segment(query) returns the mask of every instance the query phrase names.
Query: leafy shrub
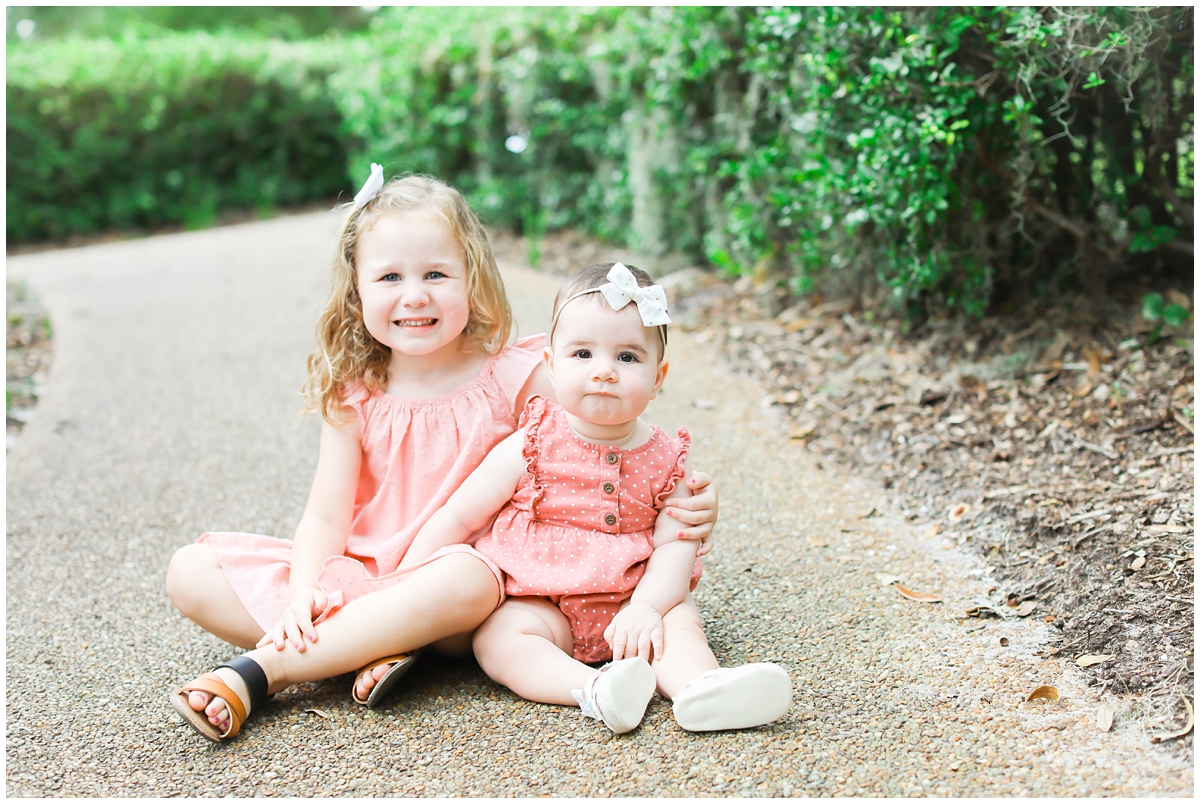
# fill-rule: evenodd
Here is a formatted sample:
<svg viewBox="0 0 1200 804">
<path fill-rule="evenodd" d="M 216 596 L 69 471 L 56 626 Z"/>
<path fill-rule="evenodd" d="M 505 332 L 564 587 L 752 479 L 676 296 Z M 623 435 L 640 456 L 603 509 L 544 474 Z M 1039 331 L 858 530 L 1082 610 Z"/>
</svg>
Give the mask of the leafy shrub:
<svg viewBox="0 0 1200 804">
<path fill-rule="evenodd" d="M 455 183 L 490 224 L 537 232 L 575 224 L 619 240 L 628 200 L 612 190 L 611 174 L 620 170 L 626 157 L 619 131 L 622 106 L 616 99 L 606 98 L 589 63 L 593 36 L 622 12 L 611 9 L 585 13 L 575 9 L 488 9 L 394 8 L 381 11 L 361 58 L 330 80 L 345 116 L 347 132 L 364 144 L 351 158 L 351 175 L 366 176 L 370 161 L 386 161 L 388 173 L 425 172 Z M 504 144 L 515 134 L 529 144 L 524 151 L 510 152 Z"/>
<path fill-rule="evenodd" d="M 917 312 L 935 303 L 981 315 L 997 288 L 1001 299 L 1022 300 L 1056 282 L 1075 281 L 1098 289 L 1111 276 L 1164 264 L 1191 265 L 1193 172 L 1191 9 L 829 8 L 666 7 L 588 10 L 478 9 L 452 16 L 439 9 L 395 9 L 379 15 L 368 49 L 370 81 L 346 84 L 342 109 L 365 151 L 351 158 L 355 176 L 385 153 L 396 168 L 432 172 L 459 184 L 490 220 L 532 230 L 571 224 L 656 252 L 679 251 L 739 273 L 781 277 L 798 293 L 831 276 L 874 274 L 895 300 Z M 529 139 L 525 153 L 507 154 L 502 144 L 514 132 Z"/>
<path fill-rule="evenodd" d="M 17 23 L 25 19 L 34 22 L 34 39 L 63 37 L 118 38 L 130 31 L 156 36 L 168 31 L 242 32 L 263 37 L 298 40 L 334 33 L 355 31 L 367 27 L 371 13 L 359 6 L 307 6 L 273 7 L 232 5 L 216 6 L 77 6 L 7 6 L 8 42 L 18 41 Z"/>
<path fill-rule="evenodd" d="M 203 227 L 221 207 L 266 207 L 328 197 L 345 190 L 345 146 L 339 130 L 341 115 L 326 89 L 325 78 L 338 62 L 333 46 L 310 43 L 290 44 L 235 36 L 197 33 L 121 40 L 70 40 L 30 46 L 10 46 L 7 62 L 7 235 L 10 240 L 53 238 L 110 227 L 147 227 L 175 221 Z"/>
<path fill-rule="evenodd" d="M 376 160 L 392 175 L 408 171 L 436 174 L 461 188 L 487 222 L 531 233 L 572 225 L 655 254 L 672 252 L 804 292 L 832 281 L 907 307 L 914 316 L 937 305 L 980 315 L 992 304 L 1024 302 L 1058 283 L 1103 291 L 1104 282 L 1127 273 L 1190 269 L 1193 260 L 1194 70 L 1191 8 L 751 8 L 747 7 L 567 8 L 425 8 L 381 9 L 364 36 L 319 44 L 271 44 L 222 35 L 9 49 L 9 236 L 42 236 L 103 225 L 209 218 L 218 204 L 291 202 L 353 189 Z"/>
<path fill-rule="evenodd" d="M 631 79 L 649 103 L 665 111 L 680 148 L 659 189 L 682 218 L 670 229 L 702 237 L 706 257 L 739 272 L 769 268 L 799 291 L 841 269 L 869 267 L 898 300 L 919 310 L 933 301 L 980 315 L 997 287 L 1004 299 L 1018 299 L 1070 275 L 1100 290 L 1108 277 L 1172 261 L 1181 272 L 1191 266 L 1193 172 L 1191 10 L 1081 9 L 675 8 L 629 12 Z"/>
</svg>

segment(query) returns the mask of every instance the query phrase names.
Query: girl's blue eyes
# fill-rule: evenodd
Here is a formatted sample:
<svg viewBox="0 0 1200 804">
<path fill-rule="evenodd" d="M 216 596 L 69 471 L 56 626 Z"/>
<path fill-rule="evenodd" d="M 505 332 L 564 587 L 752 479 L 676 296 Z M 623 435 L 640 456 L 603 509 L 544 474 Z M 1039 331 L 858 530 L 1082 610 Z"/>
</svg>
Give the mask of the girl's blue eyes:
<svg viewBox="0 0 1200 804">
<path fill-rule="evenodd" d="M 424 280 L 433 280 L 443 278 L 447 278 L 447 275 L 440 271 L 430 271 L 423 276 Z M 393 272 L 385 274 L 381 277 L 382 281 L 391 282 L 399 281 L 401 278 L 399 274 Z"/>
</svg>

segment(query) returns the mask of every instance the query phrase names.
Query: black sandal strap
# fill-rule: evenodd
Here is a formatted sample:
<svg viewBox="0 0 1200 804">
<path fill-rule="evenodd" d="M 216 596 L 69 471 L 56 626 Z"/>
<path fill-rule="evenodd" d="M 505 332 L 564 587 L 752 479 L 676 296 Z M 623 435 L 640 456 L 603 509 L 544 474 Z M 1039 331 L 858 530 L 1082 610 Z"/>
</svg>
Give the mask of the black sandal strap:
<svg viewBox="0 0 1200 804">
<path fill-rule="evenodd" d="M 244 655 L 234 658 L 218 666 L 231 668 L 242 678 L 248 689 L 250 697 L 250 711 L 257 711 L 264 704 L 268 697 L 268 683 L 266 675 L 262 668 L 253 660 Z"/>
</svg>

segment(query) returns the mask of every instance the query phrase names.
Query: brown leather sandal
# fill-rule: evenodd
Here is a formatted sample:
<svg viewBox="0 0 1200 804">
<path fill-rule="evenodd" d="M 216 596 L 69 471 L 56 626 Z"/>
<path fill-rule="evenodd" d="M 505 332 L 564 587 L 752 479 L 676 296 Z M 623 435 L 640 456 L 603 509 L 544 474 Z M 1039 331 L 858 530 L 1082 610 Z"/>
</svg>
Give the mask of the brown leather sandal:
<svg viewBox="0 0 1200 804">
<path fill-rule="evenodd" d="M 248 714 L 246 706 L 238 695 L 216 673 L 206 673 L 177 689 L 170 697 L 171 705 L 197 733 L 214 742 L 221 742 L 237 735 Z M 227 667 L 238 673 L 246 684 L 251 698 L 251 711 L 258 710 L 268 697 L 266 675 L 258 664 L 248 657 L 239 656 L 215 668 Z M 187 695 L 194 691 L 209 693 L 225 702 L 229 718 L 229 727 L 223 732 L 209 722 L 203 710 L 197 711 L 190 706 Z"/>
<path fill-rule="evenodd" d="M 378 705 L 399 679 L 408 672 L 419 654 L 419 650 L 404 654 L 398 654 L 377 660 L 360 669 L 356 675 L 352 691 L 352 696 L 355 702 L 368 707 L 373 708 Z M 376 667 L 387 663 L 395 663 L 382 678 L 378 680 L 370 692 L 366 700 L 361 699 L 357 691 L 358 683 L 364 674 Z"/>
</svg>

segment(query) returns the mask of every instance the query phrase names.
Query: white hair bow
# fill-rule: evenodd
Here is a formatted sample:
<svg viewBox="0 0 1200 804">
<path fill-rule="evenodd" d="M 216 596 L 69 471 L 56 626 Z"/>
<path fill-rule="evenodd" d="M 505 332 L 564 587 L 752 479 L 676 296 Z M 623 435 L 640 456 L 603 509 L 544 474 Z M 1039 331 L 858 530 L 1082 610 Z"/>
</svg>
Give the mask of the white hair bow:
<svg viewBox="0 0 1200 804">
<path fill-rule="evenodd" d="M 610 284 L 600 286 L 599 290 L 614 310 L 621 310 L 632 301 L 636 304 L 644 326 L 651 327 L 669 324 L 670 319 L 667 313 L 667 300 L 664 288 L 660 285 L 645 287 L 639 286 L 635 277 L 623 263 L 616 263 L 607 274 Z"/>
<path fill-rule="evenodd" d="M 360 209 L 374 199 L 384 183 L 383 170 L 382 166 L 372 162 L 371 169 L 371 174 L 359 192 L 354 198 L 354 209 Z"/>
</svg>

